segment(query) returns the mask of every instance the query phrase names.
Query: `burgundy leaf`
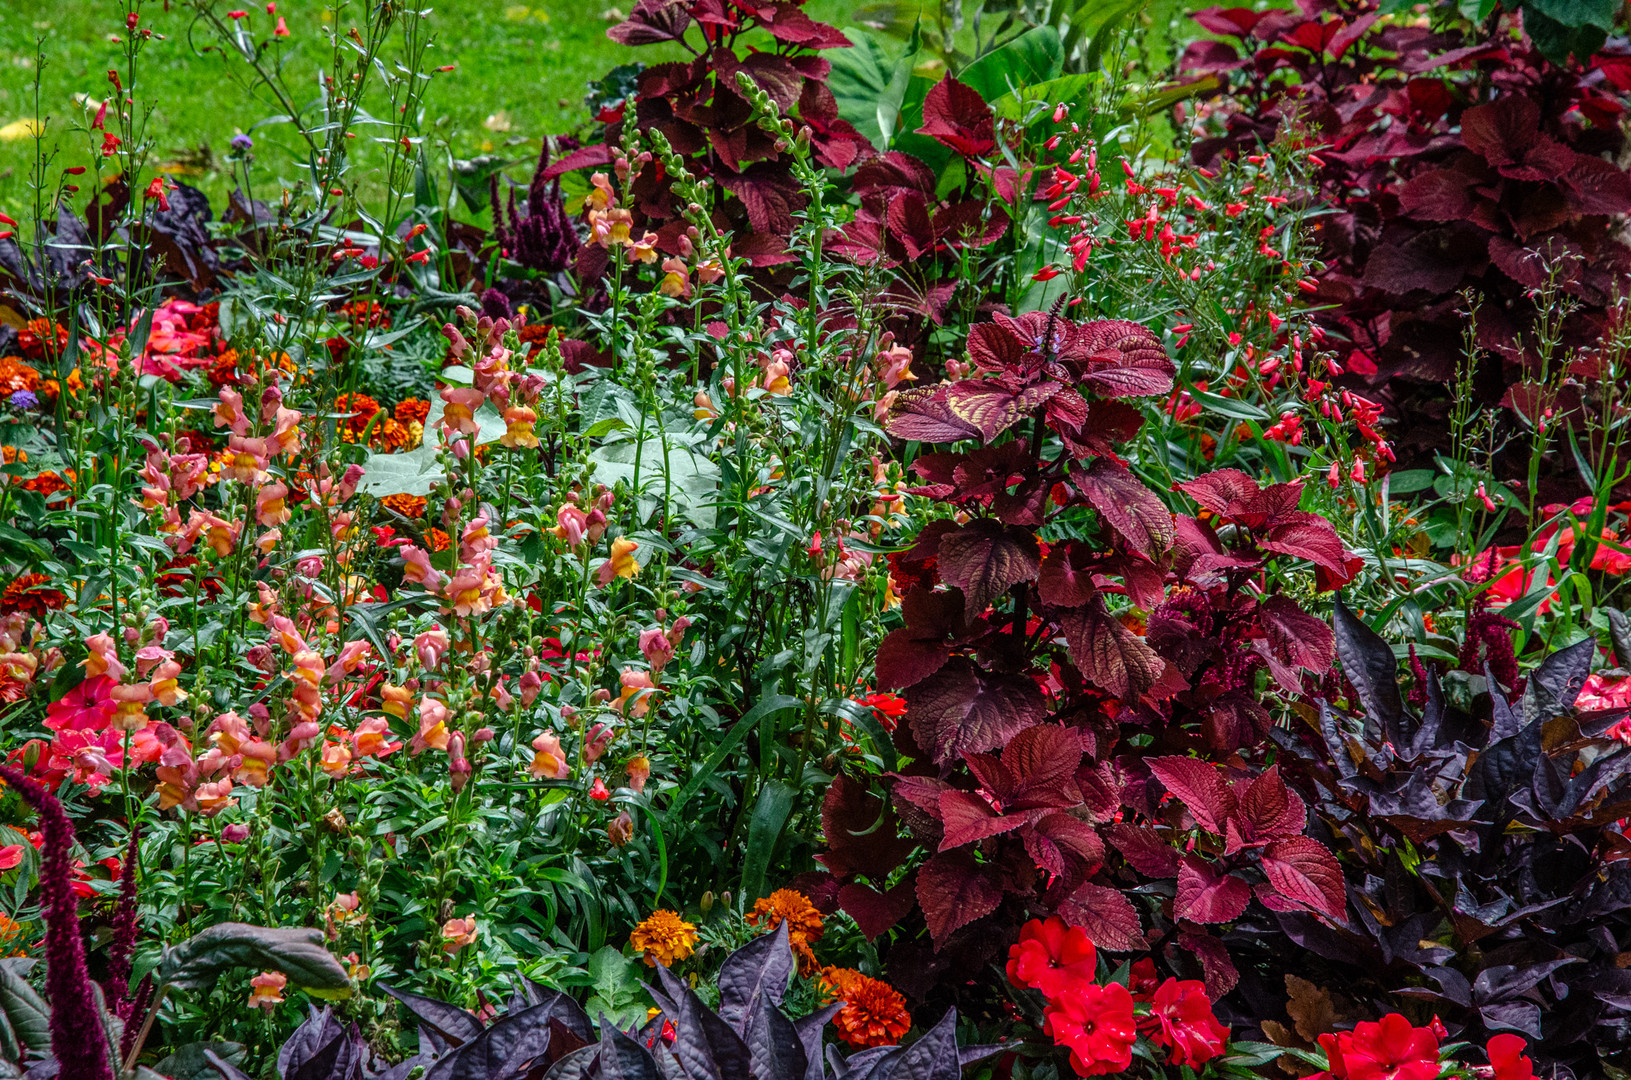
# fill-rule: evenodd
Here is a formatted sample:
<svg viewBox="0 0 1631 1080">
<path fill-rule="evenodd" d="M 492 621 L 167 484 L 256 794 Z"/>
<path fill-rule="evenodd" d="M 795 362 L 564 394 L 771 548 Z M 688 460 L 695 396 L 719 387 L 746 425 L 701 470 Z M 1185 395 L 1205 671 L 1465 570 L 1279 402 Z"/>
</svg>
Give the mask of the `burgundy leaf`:
<svg viewBox="0 0 1631 1080">
<path fill-rule="evenodd" d="M 1013 586 L 1037 577 L 1040 561 L 1039 549 L 1033 532 L 1016 527 L 1006 527 L 992 519 L 976 518 L 958 531 L 944 534 L 939 543 L 939 567 L 942 578 L 949 585 L 962 590 L 965 600 L 965 618 L 972 619 L 982 613 L 990 603 Z"/>
<path fill-rule="evenodd" d="M 1026 325 L 1006 317 L 1001 317 L 993 321 L 977 323 L 970 328 L 966 342 L 970 361 L 985 371 L 1016 372 L 1021 370 L 1034 350 L 1028 333 L 1022 333 L 1020 329 Z"/>
<path fill-rule="evenodd" d="M 1259 484 L 1246 473 L 1232 469 L 1220 469 L 1197 477 L 1193 480 L 1180 484 L 1179 488 L 1203 508 L 1221 517 L 1234 518 L 1236 511 L 1259 492 Z"/>
<path fill-rule="evenodd" d="M 972 793 L 954 789 L 941 792 L 939 804 L 940 815 L 944 831 L 938 850 L 945 851 L 959 847 L 1018 828 L 1036 817 L 1034 811 L 1000 815 L 983 799 Z"/>
<path fill-rule="evenodd" d="M 1203 731 L 1210 749 L 1227 754 L 1260 742 L 1272 726 L 1272 718 L 1268 711 L 1245 690 L 1228 691 L 1216 699 L 1205 715 Z"/>
<path fill-rule="evenodd" d="M 1258 543 L 1266 550 L 1306 559 L 1334 573 L 1345 573 L 1350 557 L 1330 522 L 1314 514 L 1301 514 L 1298 521 L 1274 527 Z"/>
<path fill-rule="evenodd" d="M 894 775 L 890 792 L 892 805 L 914 835 L 937 844 L 942 831 L 939 819 L 939 798 L 941 793 L 950 789 L 950 785 L 934 777 Z"/>
<path fill-rule="evenodd" d="M 692 21 L 686 0 L 640 0 L 627 20 L 607 30 L 607 37 L 624 45 L 635 46 L 680 40 Z"/>
<path fill-rule="evenodd" d="M 947 636 L 958 632 L 962 625 L 962 602 L 956 594 L 916 586 L 909 590 L 902 604 L 906 625 L 890 632 L 880 645 L 876 660 L 878 684 L 883 689 L 900 689 L 914 685 L 937 672 L 951 653 Z"/>
<path fill-rule="evenodd" d="M 965 659 L 953 659 L 932 677 L 908 691 L 909 706 L 907 719 L 920 745 L 929 750 L 937 764 L 961 755 L 1000 747 L 1015 734 L 1038 723 L 1044 717 L 1047 705 L 1033 680 L 1022 676 L 994 675 L 983 672 Z"/>
<path fill-rule="evenodd" d="M 779 41 L 814 50 L 849 47 L 853 44 L 841 31 L 830 25 L 812 19 L 800 9 L 796 0 L 783 0 L 777 3 L 757 3 L 753 5 L 764 29 Z"/>
<path fill-rule="evenodd" d="M 927 135 L 965 157 L 982 157 L 995 147 L 994 116 L 990 108 L 974 89 L 960 82 L 948 74 L 942 81 L 929 90 L 923 105 L 924 126 L 917 130 L 918 134 Z"/>
<path fill-rule="evenodd" d="M 1041 562 L 1037 579 L 1039 595 L 1044 603 L 1064 607 L 1076 607 L 1088 603 L 1098 592 L 1092 579 L 1098 560 L 1092 549 L 1080 541 L 1071 540 L 1053 544 Z"/>
<path fill-rule="evenodd" d="M 1083 752 L 1081 740 L 1075 730 L 1056 724 L 1040 724 L 1016 734 L 1002 749 L 1001 765 L 1015 779 L 1015 787 L 1008 797 L 1022 801 L 1028 805 L 1070 805 L 1081 800 L 1073 779 L 1081 763 Z"/>
<path fill-rule="evenodd" d="M 607 144 L 592 144 L 578 149 L 549 165 L 541 175 L 543 180 L 552 180 L 568 172 L 584 168 L 609 164 L 612 160 L 612 147 Z"/>
<path fill-rule="evenodd" d="M 1194 21 L 1207 30 L 1216 34 L 1241 38 L 1249 36 L 1264 13 L 1245 8 L 1221 8 L 1213 7 L 1191 14 Z"/>
<path fill-rule="evenodd" d="M 1270 885 L 1283 897 L 1338 922 L 1344 921 L 1346 909 L 1346 892 L 1341 868 L 1332 853 L 1317 841 L 1307 837 L 1297 836 L 1275 841 L 1263 850 L 1261 858 L 1263 869 Z"/>
<path fill-rule="evenodd" d="M 1238 984 L 1239 974 L 1225 945 L 1214 936 L 1197 930 L 1180 930 L 1176 940 L 1180 948 L 1196 956 L 1201 962 L 1207 995 L 1215 1001 L 1220 999 Z"/>
<path fill-rule="evenodd" d="M 1144 640 L 1133 633 L 1108 611 L 1101 597 L 1096 597 L 1088 604 L 1061 612 L 1057 617 L 1066 639 L 1072 659 L 1085 677 L 1117 697 L 1125 700 L 1136 697 L 1154 685 L 1163 668 L 1163 661 Z"/>
<path fill-rule="evenodd" d="M 1006 232 L 1010 222 L 1007 213 L 1000 208 L 978 199 L 968 199 L 940 210 L 933 215 L 934 230 L 939 239 L 954 246 L 983 247 L 996 241 Z"/>
<path fill-rule="evenodd" d="M 994 911 L 1002 898 L 1002 888 L 981 865 L 976 864 L 971 853 L 960 851 L 937 854 L 929 858 L 918 871 L 915 889 L 936 949 L 943 945 L 947 937 L 956 930 Z"/>
<path fill-rule="evenodd" d="M 946 389 L 946 404 L 957 418 L 976 429 L 986 444 L 994 441 L 998 435 L 1042 405 L 1062 388 L 1058 384 L 1052 383 L 1029 386 L 1017 391 L 1010 390 L 993 381 L 970 379 L 950 384 Z"/>
<path fill-rule="evenodd" d="M 1133 551 L 1152 559 L 1168 551 L 1174 540 L 1172 514 L 1148 488 L 1121 463 L 1101 456 L 1085 468 L 1073 467 L 1070 472 L 1071 481 L 1103 519 Z"/>
<path fill-rule="evenodd" d="M 902 862 L 915 845 L 912 841 L 897 835 L 896 816 L 883 799 L 871 793 L 865 786 L 840 772 L 834 779 L 823 799 L 821 818 L 827 849 L 821 858 L 830 872 L 842 881 L 860 872 L 881 881 Z"/>
<path fill-rule="evenodd" d="M 1169 792 L 1180 801 L 1201 826 L 1216 835 L 1223 835 L 1225 821 L 1236 810 L 1237 800 L 1219 767 L 1208 762 L 1181 756 L 1165 756 L 1147 760 L 1150 770 Z"/>
<path fill-rule="evenodd" d="M 868 941 L 872 941 L 894 926 L 917 905 L 912 881 L 908 879 L 882 893 L 864 884 L 852 883 L 842 886 L 837 893 L 838 906 L 852 917 Z"/>
<path fill-rule="evenodd" d="M 1329 670 L 1335 658 L 1335 642 L 1331 627 L 1323 620 L 1306 612 L 1287 596 L 1276 595 L 1268 598 L 1258 606 L 1259 617 L 1270 647 L 1283 663 L 1298 666 L 1316 674 L 1323 674 Z"/>
<path fill-rule="evenodd" d="M 886 222 L 889 232 L 903 244 L 909 257 L 915 259 L 935 249 L 937 237 L 936 228 L 928 212 L 923 196 L 913 192 L 903 192 L 892 199 L 887 209 Z"/>
<path fill-rule="evenodd" d="M 1237 809 L 1227 820 L 1228 854 L 1232 854 L 1245 846 L 1293 836 L 1301 836 L 1306 826 L 1306 809 L 1300 797 L 1290 791 L 1279 774 L 1277 765 L 1271 767 L 1250 783 L 1240 795 Z"/>
<path fill-rule="evenodd" d="M 1141 873 L 1152 878 L 1169 878 L 1177 875 L 1179 867 L 1179 855 L 1150 828 L 1124 822 L 1110 825 L 1106 832 L 1107 840 Z"/>
<path fill-rule="evenodd" d="M 1077 366 L 1082 383 L 1101 394 L 1111 397 L 1145 396 L 1168 393 L 1172 388 L 1175 369 L 1160 339 L 1151 331 L 1139 323 L 1121 320 L 1101 320 L 1083 324 L 1075 334 L 1067 355 L 1060 356 Z"/>
<path fill-rule="evenodd" d="M 747 211 L 753 231 L 783 237 L 789 236 L 794 226 L 794 211 L 803 207 L 803 198 L 795 182 L 785 168 L 769 161 L 760 161 L 739 173 L 720 171 L 717 175 L 719 185 L 740 199 Z"/>
<path fill-rule="evenodd" d="M 890 151 L 870 160 L 857 169 L 853 182 L 854 191 L 862 194 L 875 190 L 892 192 L 897 189 L 917 191 L 926 198 L 933 196 L 937 180 L 931 169 L 916 157 L 896 151 Z"/>
<path fill-rule="evenodd" d="M 1522 160 L 1526 151 L 1539 137 L 1540 108 L 1538 104 L 1524 94 L 1508 93 L 1489 103 L 1468 108 L 1461 116 L 1462 138 L 1467 147 L 1493 165 L 1511 164 Z"/>
<path fill-rule="evenodd" d="M 1092 875 L 1104 862 L 1104 847 L 1096 829 L 1089 823 L 1067 813 L 1057 812 L 1040 818 L 1025 835 L 1025 847 L 1037 867 L 1054 876 L 1069 876 L 1077 880 Z"/>
<path fill-rule="evenodd" d="M 948 403 L 948 385 L 909 389 L 898 392 L 891 415 L 884 425 L 892 437 L 931 443 L 960 441 L 981 436 L 981 428 L 956 415 Z"/>
<path fill-rule="evenodd" d="M 1462 220 L 1471 214 L 1477 198 L 1475 189 L 1478 182 L 1477 177 L 1457 169 L 1435 169 L 1418 174 L 1405 183 L 1399 192 L 1400 210 L 1419 219 L 1435 221 L 1451 221 Z"/>
<path fill-rule="evenodd" d="M 1129 900 L 1117 889 L 1085 882 L 1059 905 L 1059 914 L 1073 924 L 1081 927 L 1097 947 L 1112 952 L 1127 952 L 1147 947 L 1137 912 Z"/>
<path fill-rule="evenodd" d="M 1252 895 L 1250 886 L 1243 880 L 1230 874 L 1220 873 L 1210 864 L 1195 856 L 1186 856 L 1181 860 L 1173 911 L 1176 918 L 1202 923 L 1219 923 L 1232 921 L 1244 911 Z"/>
</svg>

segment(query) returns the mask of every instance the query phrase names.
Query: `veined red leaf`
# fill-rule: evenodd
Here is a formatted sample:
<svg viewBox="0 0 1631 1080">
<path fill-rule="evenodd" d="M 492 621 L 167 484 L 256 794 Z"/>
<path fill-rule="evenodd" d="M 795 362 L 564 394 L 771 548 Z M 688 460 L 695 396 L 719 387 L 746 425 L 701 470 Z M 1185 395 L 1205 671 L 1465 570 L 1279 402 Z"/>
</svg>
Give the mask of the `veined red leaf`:
<svg viewBox="0 0 1631 1080">
<path fill-rule="evenodd" d="M 1342 871 L 1334 855 L 1319 842 L 1307 837 L 1295 836 L 1275 841 L 1262 851 L 1261 857 L 1262 867 L 1270 885 L 1283 897 L 1338 922 L 1345 922 L 1346 894 Z"/>
<path fill-rule="evenodd" d="M 1023 676 L 985 673 L 965 659 L 954 658 L 932 677 L 909 690 L 907 719 L 920 746 L 926 748 L 938 764 L 961 755 L 1003 746 L 1011 737 L 1041 721 L 1046 712 L 1046 704 L 1035 682 Z"/>
<path fill-rule="evenodd" d="M 1227 853 L 1231 854 L 1250 844 L 1259 844 L 1282 838 L 1302 835 L 1307 823 L 1305 806 L 1302 800 L 1288 788 L 1275 765 L 1253 780 L 1240 793 L 1237 807 L 1227 820 Z"/>
<path fill-rule="evenodd" d="M 1169 878 L 1177 875 L 1179 867 L 1178 853 L 1152 829 L 1126 822 L 1109 825 L 1105 836 L 1139 873 L 1154 878 Z"/>
<path fill-rule="evenodd" d="M 930 89 L 924 100 L 923 109 L 924 125 L 916 132 L 930 137 L 965 157 L 983 157 L 995 147 L 994 114 L 978 92 L 949 75 Z"/>
<path fill-rule="evenodd" d="M 1040 564 L 1037 581 L 1039 595 L 1044 603 L 1062 607 L 1076 607 L 1086 604 L 1099 593 L 1091 578 L 1100 561 L 1092 549 L 1080 541 L 1070 540 L 1053 544 Z"/>
<path fill-rule="evenodd" d="M 1127 952 L 1147 947 L 1137 912 L 1129 900 L 1117 889 L 1085 882 L 1059 905 L 1059 914 L 1073 924 L 1081 927 L 1097 947 L 1112 952 Z"/>
<path fill-rule="evenodd" d="M 867 885 L 856 883 L 845 884 L 838 891 L 838 906 L 853 918 L 867 940 L 872 941 L 895 925 L 917 905 L 912 881 L 908 879 L 881 893 Z"/>
<path fill-rule="evenodd" d="M 1316 674 L 1322 674 L 1329 670 L 1335 658 L 1335 639 L 1330 625 L 1323 620 L 1305 611 L 1294 601 L 1282 594 L 1268 597 L 1259 606 L 1259 616 L 1270 647 L 1283 663 L 1301 667 Z"/>
<path fill-rule="evenodd" d="M 1213 866 L 1194 856 L 1187 856 L 1182 859 L 1179 869 L 1174 910 L 1175 917 L 1199 923 L 1219 923 L 1232 921 L 1242 915 L 1251 897 L 1251 888 L 1244 880 L 1229 874 L 1218 872 Z"/>
<path fill-rule="evenodd" d="M 985 800 L 970 792 L 953 789 L 941 793 L 939 803 L 940 815 L 944 831 L 938 850 L 944 851 L 970 844 L 1020 827 L 1034 818 L 1037 812 L 1023 812 L 999 815 Z"/>
<path fill-rule="evenodd" d="M 993 601 L 1013 586 L 1034 579 L 1039 569 L 1040 553 L 1034 534 L 1028 530 L 1004 526 L 993 519 L 976 518 L 956 532 L 947 532 L 941 538 L 938 551 L 940 574 L 946 583 L 961 590 L 965 600 L 965 618 L 974 619 Z"/>
<path fill-rule="evenodd" d="M 1098 457 L 1085 468 L 1073 467 L 1070 471 L 1071 481 L 1103 519 L 1131 549 L 1153 560 L 1172 546 L 1174 535 L 1172 514 L 1148 487 L 1119 462 L 1105 457 Z"/>
<path fill-rule="evenodd" d="M 966 851 L 932 855 L 918 871 L 915 889 L 919 905 L 923 911 L 936 951 L 942 946 L 949 935 L 964 926 L 995 911 L 1002 896 L 1002 888 Z"/>
<path fill-rule="evenodd" d="M 1147 763 L 1152 773 L 1185 807 L 1201 826 L 1216 835 L 1223 835 L 1225 820 L 1236 811 L 1237 800 L 1219 767 L 1208 762 L 1181 756 L 1165 756 L 1149 759 Z"/>
<path fill-rule="evenodd" d="M 1122 699 L 1134 698 L 1154 685 L 1165 664 L 1142 638 L 1134 634 L 1108 611 L 1101 597 L 1096 597 L 1086 605 L 1060 612 L 1057 617 L 1066 638 L 1071 657 L 1084 676 L 1102 688 Z"/>
</svg>

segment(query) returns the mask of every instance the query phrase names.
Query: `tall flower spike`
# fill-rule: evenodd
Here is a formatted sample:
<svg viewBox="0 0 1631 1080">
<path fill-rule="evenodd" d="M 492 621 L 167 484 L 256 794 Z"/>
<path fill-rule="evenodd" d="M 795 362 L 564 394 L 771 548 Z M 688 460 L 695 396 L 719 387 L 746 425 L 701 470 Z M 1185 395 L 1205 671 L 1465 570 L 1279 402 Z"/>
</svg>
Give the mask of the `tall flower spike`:
<svg viewBox="0 0 1631 1080">
<path fill-rule="evenodd" d="M 114 1080 L 113 1072 L 80 937 L 76 896 L 72 888 L 74 828 L 59 800 L 43 786 L 10 766 L 0 766 L 0 778 L 38 813 L 45 838 L 40 879 L 41 905 L 46 914 L 46 988 L 51 1007 L 50 1028 L 52 1052 L 59 1064 L 58 1080 Z"/>
<path fill-rule="evenodd" d="M 139 930 L 136 877 L 140 861 L 139 840 L 141 827 L 137 824 L 132 827 L 125 860 L 121 871 L 119 895 L 112 918 L 113 935 L 108 957 L 105 996 L 113 1005 L 115 1013 L 128 1024 L 134 1003 L 130 993 L 131 962 Z"/>
</svg>

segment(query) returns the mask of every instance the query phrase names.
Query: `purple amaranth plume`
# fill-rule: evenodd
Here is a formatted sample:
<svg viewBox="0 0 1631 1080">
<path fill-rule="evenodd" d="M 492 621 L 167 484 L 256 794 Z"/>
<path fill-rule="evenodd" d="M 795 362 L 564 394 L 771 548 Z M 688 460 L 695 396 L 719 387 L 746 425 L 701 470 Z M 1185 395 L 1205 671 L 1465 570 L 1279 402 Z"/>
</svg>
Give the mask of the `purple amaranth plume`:
<svg viewBox="0 0 1631 1080">
<path fill-rule="evenodd" d="M 112 919 L 113 936 L 109 951 L 104 991 L 106 999 L 113 1004 L 114 1012 L 128 1024 L 131 1018 L 133 1002 L 129 988 L 131 965 L 139 930 L 136 875 L 139 868 L 139 825 L 133 825 L 126 856 L 121 872 L 119 896 Z"/>
<path fill-rule="evenodd" d="M 103 1035 L 103 1027 L 88 971 L 78 921 L 78 903 L 72 887 L 74 828 L 59 800 L 43 786 L 12 767 L 0 766 L 0 778 L 38 813 L 44 838 L 40 883 L 41 905 L 46 914 L 46 989 L 51 1009 L 50 1026 L 52 1052 L 59 1065 L 58 1080 L 114 1080 Z"/>
<path fill-rule="evenodd" d="M 491 182 L 490 194 L 495 238 L 511 259 L 529 269 L 556 274 L 571 265 L 581 244 L 577 231 L 565 208 L 558 181 L 548 181 L 543 178 L 551 157 L 550 140 L 546 137 L 533 179 L 528 191 L 526 217 L 519 214 L 513 189 L 509 193 L 507 215 L 499 200 L 499 177 L 495 175 Z"/>
</svg>

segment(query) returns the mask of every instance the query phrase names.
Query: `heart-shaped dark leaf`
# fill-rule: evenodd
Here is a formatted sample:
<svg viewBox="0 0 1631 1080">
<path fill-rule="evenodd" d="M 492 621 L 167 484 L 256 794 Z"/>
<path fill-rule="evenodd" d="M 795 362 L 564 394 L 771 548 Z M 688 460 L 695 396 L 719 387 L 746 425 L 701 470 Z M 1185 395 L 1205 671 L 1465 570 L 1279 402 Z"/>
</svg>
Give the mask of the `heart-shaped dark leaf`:
<svg viewBox="0 0 1631 1080">
<path fill-rule="evenodd" d="M 155 981 L 186 990 L 198 990 L 211 985 L 224 972 L 237 966 L 285 973 L 292 985 L 312 990 L 348 992 L 351 984 L 345 968 L 327 951 L 321 930 L 300 928 L 270 928 L 230 922 L 213 926 L 180 944 L 166 949 L 154 972 Z"/>
</svg>

